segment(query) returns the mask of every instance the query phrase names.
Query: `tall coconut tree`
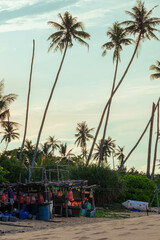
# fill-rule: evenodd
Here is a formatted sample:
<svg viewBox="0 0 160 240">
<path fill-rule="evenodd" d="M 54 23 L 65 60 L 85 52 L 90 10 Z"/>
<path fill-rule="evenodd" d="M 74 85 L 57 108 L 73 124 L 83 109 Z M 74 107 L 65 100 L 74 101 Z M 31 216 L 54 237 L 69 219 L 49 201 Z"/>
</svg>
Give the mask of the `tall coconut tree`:
<svg viewBox="0 0 160 240">
<path fill-rule="evenodd" d="M 32 77 L 33 63 L 34 59 L 35 45 L 35 40 L 33 40 L 33 50 L 31 64 L 30 74 L 29 83 L 28 91 L 27 102 L 26 114 L 25 123 L 24 132 L 23 139 L 22 143 L 19 157 L 19 161 L 21 161 L 23 148 L 24 148 L 25 141 L 27 132 L 28 121 L 29 105 L 30 100 L 31 84 Z"/>
<path fill-rule="evenodd" d="M 55 136 L 49 136 L 47 143 L 48 143 L 48 145 L 53 149 L 51 151 L 54 156 L 54 151 L 59 148 L 58 142 L 59 143 L 61 142 L 57 139 L 55 139 Z"/>
<path fill-rule="evenodd" d="M 158 40 L 159 40 L 155 34 L 156 31 L 160 32 L 156 27 L 155 29 L 155 27 L 160 25 L 160 18 L 151 17 L 153 11 L 157 6 L 154 7 L 150 10 L 148 12 L 145 6 L 143 1 L 137 1 L 137 5 L 133 7 L 131 13 L 130 11 L 126 11 L 126 13 L 134 20 L 125 21 L 120 24 L 128 26 L 125 28 L 128 33 L 134 36 L 137 36 L 135 48 L 130 60 L 124 73 L 114 90 L 112 95 L 107 102 L 105 106 L 102 114 L 100 120 L 94 139 L 92 144 L 88 158 L 88 162 L 90 161 L 96 140 L 105 114 L 105 112 L 113 96 L 117 91 L 124 79 L 130 67 L 137 52 L 137 50 L 141 41 L 142 40 L 147 39 L 151 40 L 152 38 Z"/>
<path fill-rule="evenodd" d="M 119 167 L 118 171 L 120 171 L 127 160 L 128 160 L 130 156 L 137 147 L 141 141 L 145 134 L 147 130 L 150 125 L 152 120 L 152 116 L 151 116 L 146 126 L 145 127 L 145 128 L 139 138 L 135 145 L 133 147 L 127 155 L 124 160 L 120 167 Z M 160 100 L 160 98 L 159 98 L 156 105 L 154 109 L 154 114 L 155 112 L 158 107 Z"/>
<path fill-rule="evenodd" d="M 49 40 L 51 41 L 48 51 L 54 49 L 55 51 L 59 50 L 64 53 L 63 54 L 61 62 L 52 88 L 49 97 L 43 116 L 40 128 L 38 135 L 36 146 L 34 154 L 32 164 L 33 168 L 34 164 L 36 157 L 38 147 L 43 127 L 47 113 L 50 102 L 58 80 L 66 54 L 68 48 L 71 48 L 73 45 L 73 40 L 74 40 L 83 45 L 88 47 L 89 49 L 89 46 L 87 42 L 82 39 L 90 39 L 90 35 L 86 32 L 84 30 L 84 26 L 82 22 L 78 22 L 76 17 L 72 17 L 72 16 L 69 12 L 65 12 L 63 17 L 61 14 L 58 14 L 59 19 L 60 17 L 61 23 L 50 21 L 47 23 L 58 30 L 58 31 L 50 35 L 48 39 Z"/>
<path fill-rule="evenodd" d="M 113 63 L 116 62 L 114 75 L 112 87 L 110 97 L 111 95 L 111 99 L 108 108 L 105 123 L 102 140 L 101 143 L 100 151 L 100 155 L 99 162 L 101 162 L 103 145 L 106 134 L 107 127 L 108 123 L 111 105 L 112 101 L 112 97 L 115 86 L 117 74 L 118 66 L 120 60 L 121 62 L 120 54 L 123 49 L 122 46 L 125 45 L 129 45 L 134 41 L 130 38 L 127 38 L 127 31 L 120 26 L 118 22 L 115 22 L 112 27 L 108 29 L 107 33 L 106 33 L 110 40 L 110 41 L 102 45 L 102 49 L 104 49 L 102 56 L 105 56 L 108 50 L 114 49 L 113 50 Z"/>
<path fill-rule="evenodd" d="M 5 141 L 6 145 L 5 151 L 7 150 L 9 143 L 13 140 L 18 139 L 20 134 L 16 131 L 19 129 L 15 128 L 15 127 L 13 123 L 9 121 L 7 122 L 9 123 L 5 124 L 4 128 L 4 132 L 0 132 L 4 134 L 3 135 L 1 142 Z"/>
<path fill-rule="evenodd" d="M 76 139 L 77 138 L 75 142 L 76 145 L 81 147 L 82 154 L 83 156 L 83 160 L 86 156 L 87 150 L 87 143 L 91 138 L 92 140 L 93 136 L 90 132 L 94 130 L 94 128 L 89 129 L 88 126 L 85 121 L 81 123 L 79 123 L 78 122 L 77 127 L 76 129 L 77 133 L 75 135 Z"/>
<path fill-rule="evenodd" d="M 157 60 L 156 65 L 152 65 L 150 66 L 150 70 L 152 70 L 156 72 L 152 74 L 150 76 L 151 79 L 160 79 L 160 61 L 158 61 Z"/>
<path fill-rule="evenodd" d="M 150 169 L 151 155 L 152 143 L 153 127 L 154 119 L 155 107 L 155 103 L 153 103 L 152 107 L 151 120 L 149 134 L 148 149 L 147 164 L 147 168 L 146 175 L 149 179 L 150 175 Z"/>
<path fill-rule="evenodd" d="M 156 163 L 157 157 L 157 152 L 158 142 L 160 134 L 159 129 L 159 104 L 158 102 L 157 113 L 157 128 L 156 139 L 154 153 L 153 165 L 152 169 L 151 180 L 155 179 L 154 178 L 154 175 Z"/>
</svg>

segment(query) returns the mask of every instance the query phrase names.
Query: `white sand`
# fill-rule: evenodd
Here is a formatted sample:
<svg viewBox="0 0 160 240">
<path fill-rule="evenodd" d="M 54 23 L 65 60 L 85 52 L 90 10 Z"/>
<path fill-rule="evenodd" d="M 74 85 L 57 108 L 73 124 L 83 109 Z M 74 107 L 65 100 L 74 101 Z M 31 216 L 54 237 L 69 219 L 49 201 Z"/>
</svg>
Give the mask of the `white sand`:
<svg viewBox="0 0 160 240">
<path fill-rule="evenodd" d="M 87 240 L 91 239 L 102 240 L 160 240 L 160 215 L 153 215 L 147 216 L 137 217 L 126 219 L 104 221 L 102 222 L 95 222 L 87 224 L 82 225 L 66 226 L 55 228 L 36 231 L 32 231 L 21 233 L 17 233 L 12 235 L 10 234 L 4 236 L 0 236 L 0 240 L 31 240 L 33 239 L 40 240 L 44 239 L 49 240 L 53 239 L 64 240 Z"/>
</svg>

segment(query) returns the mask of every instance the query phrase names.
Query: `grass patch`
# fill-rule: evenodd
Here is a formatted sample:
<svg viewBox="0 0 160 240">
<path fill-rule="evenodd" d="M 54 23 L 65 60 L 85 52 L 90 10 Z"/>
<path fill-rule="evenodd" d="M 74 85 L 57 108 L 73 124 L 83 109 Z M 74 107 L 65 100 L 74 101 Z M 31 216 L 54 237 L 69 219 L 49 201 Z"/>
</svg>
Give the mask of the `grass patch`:
<svg viewBox="0 0 160 240">
<path fill-rule="evenodd" d="M 99 218 L 105 218 L 118 219 L 122 219 L 129 218 L 130 216 L 129 211 L 123 211 L 123 214 L 121 210 L 120 212 L 118 208 L 117 212 L 114 208 L 114 212 L 113 210 L 105 209 L 96 209 L 96 216 L 94 217 Z"/>
</svg>

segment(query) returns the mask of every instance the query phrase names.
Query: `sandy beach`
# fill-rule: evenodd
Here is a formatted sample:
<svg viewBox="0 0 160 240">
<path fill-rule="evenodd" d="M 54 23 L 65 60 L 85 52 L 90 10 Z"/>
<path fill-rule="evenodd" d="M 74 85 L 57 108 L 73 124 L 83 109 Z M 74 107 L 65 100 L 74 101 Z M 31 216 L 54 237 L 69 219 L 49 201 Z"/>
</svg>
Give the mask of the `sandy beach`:
<svg viewBox="0 0 160 240">
<path fill-rule="evenodd" d="M 134 212 L 132 217 L 127 219 L 97 219 L 77 218 L 73 218 L 62 220 L 57 220 L 57 222 L 51 222 L 47 223 L 40 221 L 34 221 L 27 222 L 23 221 L 17 224 L 23 225 L 28 223 L 28 229 L 22 227 L 21 232 L 5 234 L 0 236 L 0 240 L 27 240 L 33 239 L 38 240 L 45 239 L 52 240 L 50 239 L 67 240 L 73 240 L 71 239 L 80 240 L 88 239 L 105 240 L 120 240 L 124 239 L 129 240 L 160 240 L 160 236 L 159 232 L 160 226 L 160 215 L 156 214 L 152 214 L 148 216 L 144 215 L 134 214 Z M 31 228 L 32 224 L 37 224 L 38 228 Z M 0 227 L 4 227 L 2 224 Z"/>
</svg>

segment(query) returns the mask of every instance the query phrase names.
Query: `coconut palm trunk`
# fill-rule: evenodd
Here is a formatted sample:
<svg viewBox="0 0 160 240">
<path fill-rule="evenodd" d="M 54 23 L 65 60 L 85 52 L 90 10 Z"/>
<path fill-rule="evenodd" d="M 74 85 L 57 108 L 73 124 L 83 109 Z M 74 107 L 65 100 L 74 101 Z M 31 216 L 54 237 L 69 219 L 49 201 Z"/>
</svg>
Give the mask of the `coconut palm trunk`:
<svg viewBox="0 0 160 240">
<path fill-rule="evenodd" d="M 154 155 L 153 166 L 152 170 L 151 179 L 152 181 L 154 179 L 154 175 L 156 162 L 157 154 L 157 149 L 159 137 L 159 105 L 158 103 L 157 112 L 157 133 L 155 145 Z"/>
<path fill-rule="evenodd" d="M 134 146 L 128 154 L 119 168 L 117 172 L 119 172 L 122 168 L 125 163 L 128 159 L 132 153 L 136 148 L 139 144 L 147 130 L 149 126 L 152 119 L 151 116 L 145 128 L 140 137 Z M 155 107 L 154 111 L 155 113 L 155 111 L 158 106 L 160 99 L 160 97 Z"/>
<path fill-rule="evenodd" d="M 25 126 L 23 139 L 20 152 L 19 161 L 21 161 L 23 149 L 26 138 L 27 128 L 28 124 L 28 120 L 29 106 L 30 98 L 31 84 L 32 76 L 33 64 L 34 60 L 35 46 L 35 40 L 33 40 L 33 49 L 32 56 L 31 67 L 30 71 L 29 86 L 28 91 L 27 104 L 26 113 Z"/>
<path fill-rule="evenodd" d="M 117 55 L 116 63 L 115 72 L 113 82 L 111 93 L 110 98 L 111 96 L 111 99 L 108 107 L 106 119 L 104 128 L 103 135 L 101 142 L 100 150 L 99 165 L 100 165 L 102 159 L 103 151 L 103 147 L 104 141 L 106 134 L 107 127 L 109 118 L 111 104 L 112 102 L 112 97 L 115 86 L 116 79 L 118 67 L 119 60 L 118 62 L 118 57 Z"/>
<path fill-rule="evenodd" d="M 88 164 L 91 158 L 94 147 L 95 144 L 97 139 L 100 128 L 102 124 L 102 123 L 106 110 L 108 107 L 112 98 L 117 91 L 124 79 L 130 67 L 130 66 L 132 63 L 137 51 L 141 38 L 141 35 L 143 34 L 140 33 L 137 40 L 136 46 L 130 61 L 122 77 L 118 83 L 116 87 L 113 92 L 112 96 L 110 96 L 110 97 L 106 104 L 102 113 L 98 127 L 93 141 L 90 151 L 87 161 L 87 165 Z"/>
<path fill-rule="evenodd" d="M 151 155 L 152 140 L 153 130 L 154 115 L 155 109 L 155 105 L 153 102 L 152 108 L 151 119 L 150 126 L 149 139 L 148 146 L 148 150 L 147 165 L 147 172 L 146 174 L 149 179 L 150 175 L 150 169 Z"/>
<path fill-rule="evenodd" d="M 60 66 L 57 73 L 55 81 L 51 90 L 51 92 L 46 106 L 43 116 L 40 128 L 38 135 L 38 136 L 35 149 L 32 162 L 32 167 L 34 167 L 34 163 L 36 158 L 38 147 L 41 135 L 43 127 L 47 113 L 49 105 L 53 95 L 53 93 L 55 89 L 58 79 L 59 75 L 61 71 L 62 67 L 66 54 L 68 46 L 68 42 L 67 41 L 64 51 L 63 56 L 61 61 Z M 32 175 L 32 168 L 30 172 Z"/>
</svg>

